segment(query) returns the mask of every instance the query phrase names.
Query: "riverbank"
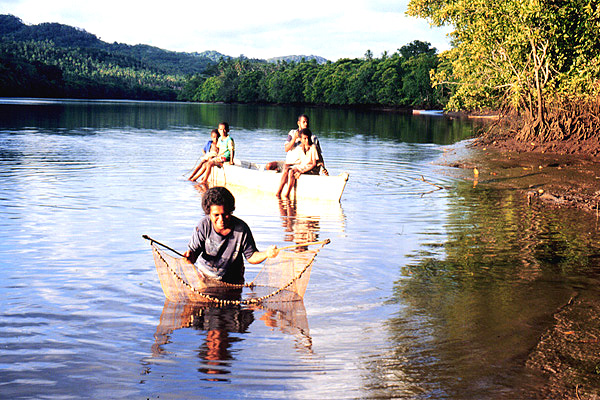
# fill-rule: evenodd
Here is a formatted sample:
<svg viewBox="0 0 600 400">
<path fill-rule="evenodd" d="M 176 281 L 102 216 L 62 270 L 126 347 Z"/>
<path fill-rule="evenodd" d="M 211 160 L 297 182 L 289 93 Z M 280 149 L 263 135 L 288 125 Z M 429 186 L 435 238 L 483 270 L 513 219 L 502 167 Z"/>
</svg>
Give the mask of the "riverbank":
<svg viewBox="0 0 600 400">
<path fill-rule="evenodd" d="M 450 151 L 444 158 L 447 166 L 459 168 L 458 173 L 465 179 L 472 180 L 474 186 L 484 185 L 516 191 L 523 201 L 533 207 L 567 207 L 580 209 L 598 222 L 600 215 L 600 145 L 594 141 L 583 143 L 523 143 L 507 138 L 493 138 L 482 136 L 469 141 L 465 148 Z M 548 384 L 540 391 L 525 394 L 528 399 L 600 399 L 600 323 L 598 317 L 600 313 L 600 293 L 578 292 L 574 290 L 572 298 L 553 314 L 554 323 L 540 336 L 537 343 L 528 355 L 526 362 L 527 367 L 546 376 Z M 594 275 L 588 278 L 599 283 L 600 279 Z"/>
<path fill-rule="evenodd" d="M 482 136 L 472 140 L 467 146 L 473 151 L 473 157 L 467 160 L 455 161 L 451 166 L 474 170 L 472 179 L 480 184 L 493 184 L 520 190 L 524 201 L 529 203 L 537 201 L 552 207 L 574 207 L 593 213 L 597 219 L 600 214 L 600 144 L 596 139 L 583 142 L 522 143 L 510 138 L 493 138 Z"/>
</svg>

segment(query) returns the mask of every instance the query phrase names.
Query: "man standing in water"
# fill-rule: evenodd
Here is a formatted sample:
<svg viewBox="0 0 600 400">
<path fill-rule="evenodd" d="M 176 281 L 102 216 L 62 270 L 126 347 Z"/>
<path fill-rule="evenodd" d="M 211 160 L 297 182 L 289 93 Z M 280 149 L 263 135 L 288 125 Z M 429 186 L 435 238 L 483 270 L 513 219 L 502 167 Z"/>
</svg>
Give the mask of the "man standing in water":
<svg viewBox="0 0 600 400">
<path fill-rule="evenodd" d="M 183 255 L 190 263 L 194 263 L 198 260 L 197 268 L 206 275 L 227 283 L 240 284 L 244 283 L 244 273 L 245 269 L 242 255 L 250 264 L 258 264 L 269 258 L 277 257 L 279 251 L 276 246 L 272 245 L 266 251 L 260 252 L 257 248 L 251 231 L 246 223 L 232 214 L 235 208 L 235 198 L 229 190 L 223 187 L 212 187 L 205 192 L 202 199 L 202 206 L 206 215 L 197 226 L 188 245 L 188 249 Z"/>
</svg>

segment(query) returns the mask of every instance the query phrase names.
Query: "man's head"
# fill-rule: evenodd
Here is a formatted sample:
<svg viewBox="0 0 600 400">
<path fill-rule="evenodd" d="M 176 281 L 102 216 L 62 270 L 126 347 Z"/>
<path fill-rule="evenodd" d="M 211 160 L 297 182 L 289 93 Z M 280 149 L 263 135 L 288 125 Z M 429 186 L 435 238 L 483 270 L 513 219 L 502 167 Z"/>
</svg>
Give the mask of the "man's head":
<svg viewBox="0 0 600 400">
<path fill-rule="evenodd" d="M 224 187 L 214 187 L 207 189 L 202 198 L 202 206 L 204 211 L 206 215 L 209 215 L 211 206 L 215 205 L 218 206 L 223 206 L 226 213 L 231 214 L 235 209 L 235 199 L 231 192 Z"/>
<path fill-rule="evenodd" d="M 298 117 L 297 125 L 298 123 L 298 129 L 300 130 L 308 128 L 309 124 L 309 119 L 307 115 L 303 114 Z"/>
<path fill-rule="evenodd" d="M 202 200 L 202 204 L 205 214 L 209 216 L 213 227 L 216 232 L 225 234 L 225 230 L 229 228 L 229 224 L 231 215 L 235 208 L 235 198 L 229 190 L 223 187 L 214 187 L 207 190 L 204 194 Z"/>
</svg>

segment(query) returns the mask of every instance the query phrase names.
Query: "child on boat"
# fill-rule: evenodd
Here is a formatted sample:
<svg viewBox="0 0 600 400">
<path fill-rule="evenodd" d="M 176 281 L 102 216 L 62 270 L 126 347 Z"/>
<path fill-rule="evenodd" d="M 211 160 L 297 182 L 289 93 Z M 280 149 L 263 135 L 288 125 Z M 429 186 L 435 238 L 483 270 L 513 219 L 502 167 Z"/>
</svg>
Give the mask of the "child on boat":
<svg viewBox="0 0 600 400">
<path fill-rule="evenodd" d="M 203 149 L 203 155 L 199 163 L 193 170 L 189 178 L 187 179 L 194 181 L 201 176 L 196 174 L 208 160 L 218 155 L 218 148 L 217 144 L 219 136 L 219 133 L 217 129 L 213 129 L 211 132 L 211 140 L 208 141 Z"/>
<path fill-rule="evenodd" d="M 211 172 L 213 166 L 221 166 L 226 162 L 233 165 L 235 147 L 234 142 L 229 134 L 229 124 L 226 122 L 220 122 L 218 129 L 220 136 L 217 142 L 218 152 L 216 156 L 209 159 L 199 170 L 193 180 L 199 179 L 203 174 L 205 176 L 198 182 L 205 185 Z"/>
<path fill-rule="evenodd" d="M 299 116 L 297 121 L 298 129 L 289 131 L 284 148 L 286 152 L 286 166 L 289 166 L 297 164 L 299 160 L 299 156 L 295 151 L 300 144 L 300 130 L 309 128 L 309 118 L 305 113 Z M 319 159 L 318 163 L 321 168 L 322 175 L 328 175 L 328 171 L 326 170 L 319 141 L 316 135 L 312 134 L 311 139 L 316 148 Z"/>
<path fill-rule="evenodd" d="M 229 135 L 229 124 L 226 122 L 221 122 L 218 129 L 220 136 L 218 142 L 218 147 L 219 151 L 217 159 L 220 162 L 229 162 L 229 164 L 233 164 L 234 148 L 234 143 L 233 139 Z"/>
</svg>

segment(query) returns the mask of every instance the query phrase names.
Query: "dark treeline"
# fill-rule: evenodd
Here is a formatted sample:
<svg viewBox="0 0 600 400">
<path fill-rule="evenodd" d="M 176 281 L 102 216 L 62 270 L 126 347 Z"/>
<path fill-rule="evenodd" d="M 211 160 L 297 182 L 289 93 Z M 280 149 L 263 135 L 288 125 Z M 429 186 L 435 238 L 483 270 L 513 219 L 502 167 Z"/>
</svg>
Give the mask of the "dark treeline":
<svg viewBox="0 0 600 400">
<path fill-rule="evenodd" d="M 0 15 L 0 96 L 19 97 L 103 98 L 221 102 L 371 106 L 440 108 L 446 103 L 448 95 L 441 88 L 433 89 L 430 82 L 430 72 L 438 68 L 439 60 L 436 50 L 428 42 L 415 41 L 400 48 L 393 54 L 384 53 L 377 59 L 369 50 L 362 59 L 341 59 L 335 62 L 317 62 L 314 56 L 309 59 L 285 59 L 274 62 L 244 58 L 231 58 L 215 52 L 195 53 L 177 53 L 145 45 L 132 46 L 116 43 L 106 43 L 84 30 L 56 23 L 26 25 L 17 17 L 10 15 Z"/>
<path fill-rule="evenodd" d="M 258 103 L 286 103 L 340 105 L 382 105 L 386 106 L 440 108 L 446 100 L 446 96 L 442 89 L 434 89 L 429 81 L 430 71 L 437 68 L 439 63 L 436 49 L 426 42 L 415 41 L 402 47 L 396 52 L 390 55 L 386 53 L 375 59 L 369 50 L 362 59 L 341 59 L 337 61 L 318 64 L 315 60 L 295 62 L 284 62 L 271 63 L 243 58 L 222 60 L 217 65 L 208 68 L 205 74 L 196 76 L 189 80 L 179 99 L 191 101 Z"/>
<path fill-rule="evenodd" d="M 0 96 L 33 97 L 103 98 L 161 100 L 176 100 L 186 81 L 186 76 L 203 72 L 213 62 L 207 57 L 185 53 L 178 53 L 143 45 L 130 46 L 125 44 L 103 42 L 94 35 L 80 29 L 56 23 L 45 23 L 29 26 L 13 15 L 0 15 Z"/>
<path fill-rule="evenodd" d="M 0 45 L 0 96 L 31 97 L 101 98 L 175 100 L 184 82 L 184 77 L 170 76 L 144 66 L 140 61 L 124 56 L 112 54 L 102 50 L 58 47 L 51 42 L 9 42 L 3 41 Z"/>
</svg>

